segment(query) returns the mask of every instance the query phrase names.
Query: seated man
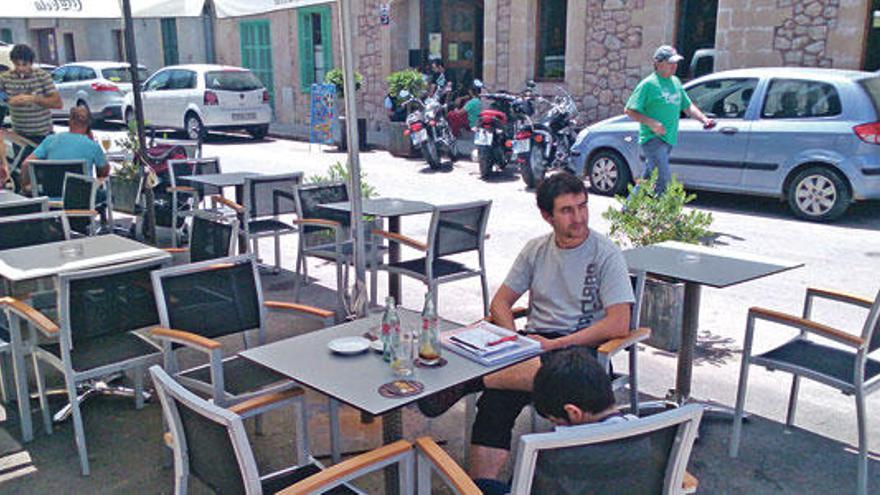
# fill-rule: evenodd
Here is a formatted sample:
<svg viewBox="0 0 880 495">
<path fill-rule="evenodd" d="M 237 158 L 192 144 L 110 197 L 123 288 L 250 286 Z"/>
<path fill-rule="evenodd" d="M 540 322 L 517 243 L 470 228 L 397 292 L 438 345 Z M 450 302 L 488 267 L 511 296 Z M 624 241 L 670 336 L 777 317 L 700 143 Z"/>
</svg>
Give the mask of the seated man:
<svg viewBox="0 0 880 495">
<path fill-rule="evenodd" d="M 627 336 L 629 330 L 630 308 L 634 298 L 626 264 L 620 250 L 606 238 L 588 227 L 587 191 L 581 179 L 566 173 L 559 173 L 545 180 L 537 190 L 537 203 L 542 216 L 553 228 L 553 232 L 529 241 L 519 255 L 506 279 L 493 298 L 490 310 L 496 324 L 514 330 L 512 306 L 528 290 L 531 306 L 526 329 L 547 351 L 572 346 L 581 346 L 592 349 L 611 339 Z M 473 428 L 469 472 L 473 478 L 497 478 L 509 455 L 512 428 L 522 408 L 532 401 L 533 379 L 542 362 L 537 357 L 477 380 L 470 381 L 421 400 L 418 407 L 429 417 L 442 414 L 465 394 L 485 389 L 478 403 L 478 412 Z"/>
<path fill-rule="evenodd" d="M 533 402 L 537 412 L 554 423 L 557 431 L 569 428 L 589 428 L 601 424 L 608 424 L 637 419 L 634 415 L 623 415 L 616 406 L 610 379 L 602 367 L 585 347 L 572 347 L 565 349 L 556 350 L 546 354 L 542 364 L 534 378 Z M 509 485 L 493 479 L 477 479 L 477 483 L 486 495 L 503 494 L 509 491 Z M 556 493 L 569 492 L 578 493 L 577 487 L 565 486 L 567 481 L 577 483 L 571 476 L 560 476 L 553 481 L 560 486 L 547 487 L 539 493 Z M 566 474 L 578 471 L 568 466 L 559 465 L 553 466 Z M 565 459 L 556 459 L 556 464 L 565 464 Z M 569 459 L 575 463 L 579 460 Z"/>
</svg>

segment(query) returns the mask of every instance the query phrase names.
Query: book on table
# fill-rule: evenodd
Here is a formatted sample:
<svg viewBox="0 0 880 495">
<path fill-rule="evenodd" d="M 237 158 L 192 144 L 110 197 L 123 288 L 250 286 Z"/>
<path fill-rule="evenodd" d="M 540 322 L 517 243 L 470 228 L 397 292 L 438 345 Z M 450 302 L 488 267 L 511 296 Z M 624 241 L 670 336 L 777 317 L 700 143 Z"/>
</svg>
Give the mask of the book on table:
<svg viewBox="0 0 880 495">
<path fill-rule="evenodd" d="M 470 325 L 446 331 L 441 334 L 441 342 L 444 347 L 464 357 L 488 366 L 499 364 L 539 354 L 541 350 L 541 346 L 539 342 L 510 330 L 485 321 L 481 321 Z"/>
</svg>

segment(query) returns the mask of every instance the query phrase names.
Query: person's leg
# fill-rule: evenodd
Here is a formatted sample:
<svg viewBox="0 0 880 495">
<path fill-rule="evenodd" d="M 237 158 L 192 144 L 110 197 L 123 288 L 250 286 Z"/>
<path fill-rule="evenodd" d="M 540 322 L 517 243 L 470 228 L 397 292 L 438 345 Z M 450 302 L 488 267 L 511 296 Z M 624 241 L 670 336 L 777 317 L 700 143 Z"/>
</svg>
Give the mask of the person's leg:
<svg viewBox="0 0 880 495">
<path fill-rule="evenodd" d="M 505 495 L 510 493 L 510 486 L 507 484 L 495 479 L 489 479 L 482 478 L 474 480 L 477 487 L 481 490 L 484 495 Z"/>
<path fill-rule="evenodd" d="M 644 169 L 643 173 L 639 179 L 637 179 L 635 185 L 630 193 L 629 197 L 635 196 L 641 186 L 642 181 L 650 178 L 657 165 L 654 159 L 654 147 L 657 139 L 652 139 L 647 142 L 640 144 L 640 151 L 644 161 Z"/>
<path fill-rule="evenodd" d="M 474 478 L 498 479 L 499 473 L 508 460 L 512 437 L 512 431 L 517 418 L 523 407 L 531 402 L 531 394 L 526 392 L 486 389 L 481 396 L 477 404 L 477 414 L 473 425 L 470 450 L 469 475 Z"/>
<path fill-rule="evenodd" d="M 657 141 L 655 156 L 656 164 L 658 171 L 658 178 L 656 186 L 656 190 L 659 195 L 664 193 L 671 178 L 670 162 L 669 161 L 672 146 L 664 141 L 656 139 L 651 141 Z"/>
<path fill-rule="evenodd" d="M 483 381 L 485 388 L 516 391 L 531 392 L 534 377 L 541 365 L 540 358 L 536 357 L 489 375 L 483 377 Z"/>
</svg>

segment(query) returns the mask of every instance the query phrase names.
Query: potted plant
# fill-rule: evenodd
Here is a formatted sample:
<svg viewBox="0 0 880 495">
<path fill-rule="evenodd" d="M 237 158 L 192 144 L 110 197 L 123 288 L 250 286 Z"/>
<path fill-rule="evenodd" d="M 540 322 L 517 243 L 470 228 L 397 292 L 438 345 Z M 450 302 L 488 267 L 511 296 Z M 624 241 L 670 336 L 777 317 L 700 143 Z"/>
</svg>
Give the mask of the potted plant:
<svg viewBox="0 0 880 495">
<path fill-rule="evenodd" d="M 657 194 L 654 187 L 657 179 L 656 169 L 650 178 L 642 180 L 638 188 L 629 187 L 629 197 L 616 196 L 621 208 L 610 207 L 602 216 L 611 222 L 609 237 L 619 245 L 637 247 L 672 240 L 689 243 L 706 243 L 711 234 L 709 228 L 713 220 L 711 213 L 693 210 L 686 212 L 683 207 L 697 197 L 685 191 L 683 185 L 673 177 L 663 194 Z M 641 325 L 652 328 L 652 334 L 648 344 L 674 353 L 679 348 L 684 304 L 684 284 L 653 276 L 647 278 L 641 316 Z"/>
<path fill-rule="evenodd" d="M 419 154 L 413 148 L 408 137 L 403 134 L 405 129 L 406 109 L 401 108 L 402 101 L 400 96 L 403 91 L 410 95 L 419 95 L 426 90 L 426 83 L 424 77 L 417 69 L 407 69 L 391 73 L 386 79 L 388 86 L 388 96 L 392 101 L 392 107 L 394 111 L 390 117 L 391 123 L 389 129 L 389 141 L 388 151 L 392 154 L 398 156 L 412 157 Z"/>
<path fill-rule="evenodd" d="M 344 96 L 343 70 L 339 68 L 334 68 L 327 72 L 324 79 L 324 84 L 333 84 L 336 88 L 337 98 L 341 100 Z M 340 134 L 339 149 L 343 150 L 347 149 L 347 137 L 345 125 L 345 116 L 341 115 L 345 103 L 341 103 L 337 106 L 340 110 L 339 123 L 340 121 Z M 360 143 L 361 149 L 367 149 L 367 119 L 363 117 L 358 117 L 358 138 Z M 360 89 L 364 80 L 364 76 L 355 70 L 354 78 L 356 91 Z"/>
<path fill-rule="evenodd" d="M 114 210 L 130 214 L 136 214 L 138 205 L 140 184 L 140 166 L 134 155 L 140 149 L 136 129 L 136 122 L 133 121 L 129 123 L 126 136 L 121 139 L 116 140 L 116 145 L 122 148 L 125 157 L 117 168 L 116 166 L 109 178 Z"/>
</svg>

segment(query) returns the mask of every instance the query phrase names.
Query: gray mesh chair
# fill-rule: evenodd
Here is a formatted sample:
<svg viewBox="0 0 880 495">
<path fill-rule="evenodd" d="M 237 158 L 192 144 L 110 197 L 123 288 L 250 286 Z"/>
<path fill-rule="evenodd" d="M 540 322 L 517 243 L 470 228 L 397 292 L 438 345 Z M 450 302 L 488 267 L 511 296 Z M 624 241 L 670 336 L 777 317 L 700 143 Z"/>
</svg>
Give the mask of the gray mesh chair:
<svg viewBox="0 0 880 495">
<path fill-rule="evenodd" d="M 71 231 L 86 236 L 94 235 L 97 231 L 97 222 L 98 212 L 96 208 L 96 197 L 98 186 L 96 178 L 79 174 L 67 173 L 64 178 L 64 186 L 62 196 L 62 207 L 68 219 Z"/>
<path fill-rule="evenodd" d="M 67 393 L 72 411 L 75 438 L 83 475 L 89 475 L 89 463 L 80 403 L 96 392 L 80 395 L 78 385 L 129 370 L 134 370 L 134 390 L 130 391 L 137 408 L 143 407 L 143 372 L 146 367 L 161 360 L 161 349 L 135 332 L 155 325 L 159 322 L 149 273 L 167 264 L 167 258 L 134 262 L 78 272 L 63 273 L 58 276 L 59 292 L 58 299 L 59 331 L 48 331 L 39 326 L 30 327 L 43 330 L 44 335 L 54 340 L 35 345 L 32 355 L 44 425 L 50 433 L 52 426 L 41 363 L 46 363 L 64 374 Z M 122 390 L 113 393 L 118 395 Z"/>
<path fill-rule="evenodd" d="M 801 317 L 757 307 L 749 308 L 729 454 L 735 458 L 738 453 L 745 399 L 750 365 L 760 365 L 772 371 L 782 371 L 793 374 L 785 426 L 790 428 L 794 422 L 800 378 L 804 377 L 835 388 L 855 398 L 859 445 L 857 493 L 867 494 L 868 447 L 865 396 L 880 388 L 880 361 L 867 357 L 880 346 L 880 290 L 873 301 L 855 296 L 827 290 L 807 288 Z M 868 312 L 860 335 L 855 335 L 815 321 L 811 320 L 813 305 L 817 299 L 849 305 Z M 756 321 L 765 321 L 799 330 L 798 336 L 767 351 L 753 355 L 752 348 Z M 835 342 L 836 346 L 810 338 L 815 336 Z"/>
<path fill-rule="evenodd" d="M 91 175 L 89 167 L 84 160 L 39 160 L 35 159 L 27 161 L 30 179 L 32 197 L 47 196 L 52 201 L 61 201 L 63 194 L 64 178 L 67 173 L 73 173 L 87 176 Z"/>
<path fill-rule="evenodd" d="M 414 278 L 425 283 L 437 299 L 437 285 L 475 276 L 480 276 L 484 310 L 484 314 L 489 314 L 489 298 L 485 267 L 484 241 L 491 200 L 435 207 L 428 232 L 426 244 L 402 235 L 375 229 L 372 234 L 423 252 L 426 256 L 393 263 L 375 263 L 373 268 Z M 478 268 L 473 268 L 448 257 L 464 253 L 475 253 L 478 257 Z"/>
<path fill-rule="evenodd" d="M 167 175 L 161 173 L 162 183 L 156 187 L 155 195 L 157 204 L 156 217 L 156 225 L 166 227 L 170 227 L 172 231 L 172 246 L 176 248 L 179 244 L 180 232 L 184 225 L 184 218 L 188 216 L 199 201 L 197 190 L 189 180 L 182 178 L 195 174 L 195 164 L 188 160 L 182 159 L 180 160 L 168 160 Z"/>
<path fill-rule="evenodd" d="M 200 398 L 176 381 L 157 365 L 150 372 L 161 402 L 165 419 L 171 430 L 175 470 L 175 493 L 179 495 L 187 493 L 190 476 L 197 478 L 216 493 L 257 494 L 282 492 L 298 494 L 313 493 L 350 494 L 362 493 L 346 482 L 393 464 L 399 464 L 401 468 L 401 494 L 412 494 L 413 455 L 411 445 L 402 440 L 348 460 L 325 471 L 322 465 L 308 454 L 307 423 L 301 402 L 299 407 L 296 437 L 299 445 L 297 464 L 265 475 L 260 474 L 243 422 L 249 408 L 247 403 L 224 408 Z M 282 400 L 290 402 L 294 395 L 288 394 Z"/>
<path fill-rule="evenodd" d="M 20 200 L 0 203 L 0 217 L 15 216 L 36 213 L 47 212 L 49 209 L 48 197 L 38 197 L 36 198 L 27 198 Z"/>
<path fill-rule="evenodd" d="M 0 251 L 65 240 L 70 238 L 68 221 L 64 212 L 57 211 L 6 217 L 0 217 Z"/>
<path fill-rule="evenodd" d="M 184 160 L 192 166 L 194 175 L 202 175 L 217 174 L 221 173 L 220 160 L 218 157 L 211 157 L 207 158 L 191 158 Z M 200 183 L 190 183 L 189 185 L 195 189 L 198 199 L 203 200 L 213 195 L 222 194 L 222 188 L 218 186 L 214 186 Z M 198 201 L 195 203 L 198 205 Z"/>
<path fill-rule="evenodd" d="M 164 250 L 176 257 L 185 257 L 187 262 L 192 263 L 231 256 L 234 254 L 235 245 L 238 223 L 236 219 L 225 217 L 200 210 L 193 210 L 192 221 L 189 233 L 188 248 L 168 248 Z"/>
</svg>

